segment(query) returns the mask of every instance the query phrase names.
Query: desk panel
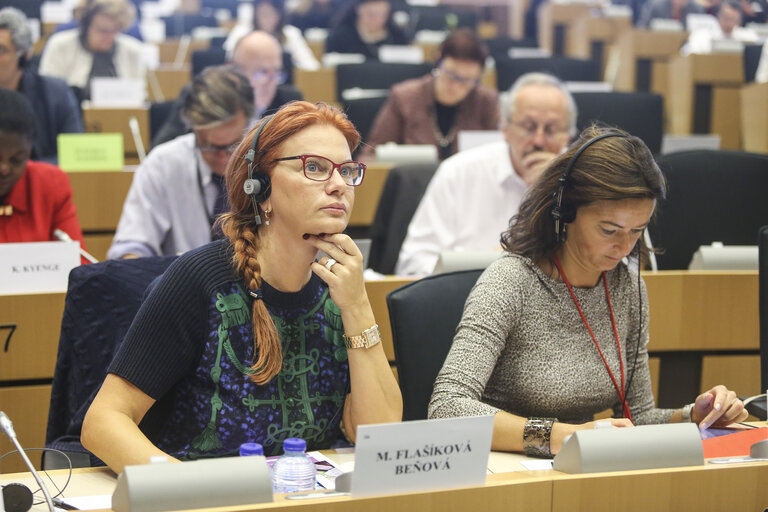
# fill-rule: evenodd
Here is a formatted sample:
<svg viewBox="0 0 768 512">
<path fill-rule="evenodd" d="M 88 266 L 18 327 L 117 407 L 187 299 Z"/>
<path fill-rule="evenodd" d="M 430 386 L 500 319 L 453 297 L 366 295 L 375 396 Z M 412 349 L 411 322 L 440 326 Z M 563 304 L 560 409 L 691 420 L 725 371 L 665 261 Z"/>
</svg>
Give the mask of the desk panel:
<svg viewBox="0 0 768 512">
<path fill-rule="evenodd" d="M 388 309 L 386 303 L 386 296 L 389 292 L 416 279 L 410 278 L 391 276 L 383 280 L 373 281 L 366 281 L 365 285 L 374 315 L 381 332 L 383 347 L 388 360 L 393 364 L 395 359 L 392 334 Z"/>
<path fill-rule="evenodd" d="M 73 201 L 77 209 L 77 214 L 83 232 L 96 231 L 107 231 L 114 232 L 118 224 L 124 202 L 133 179 L 133 171 L 114 172 L 84 172 L 70 173 L 69 178 L 73 191 Z"/>
<path fill-rule="evenodd" d="M 9 387 L 0 387 L 0 410 L 4 411 L 12 421 L 20 443 L 24 448 L 38 448 L 44 446 L 50 398 L 51 384 Z M 0 473 L 26 471 L 26 467 L 19 455 L 9 455 L 0 462 Z M 5 436 L 0 436 L 0 455 L 16 449 Z M 35 451 L 28 454 L 31 461 L 36 468 L 40 468 L 41 452 Z"/>
</svg>

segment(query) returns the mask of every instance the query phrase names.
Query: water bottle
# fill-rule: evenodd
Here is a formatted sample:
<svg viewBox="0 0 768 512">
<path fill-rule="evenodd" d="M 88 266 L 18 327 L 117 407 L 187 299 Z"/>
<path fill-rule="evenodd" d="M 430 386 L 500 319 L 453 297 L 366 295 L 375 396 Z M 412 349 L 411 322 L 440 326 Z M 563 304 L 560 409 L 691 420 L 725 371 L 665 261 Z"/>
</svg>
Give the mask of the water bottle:
<svg viewBox="0 0 768 512">
<path fill-rule="evenodd" d="M 258 443 L 250 442 L 241 444 L 239 451 L 240 456 L 250 456 L 254 455 L 263 456 L 264 454 L 263 446 Z"/>
<path fill-rule="evenodd" d="M 316 471 L 314 463 L 306 454 L 306 442 L 299 438 L 288 438 L 283 442 L 284 453 L 275 463 L 273 467 L 273 493 L 289 493 L 314 490 L 316 482 Z"/>
</svg>

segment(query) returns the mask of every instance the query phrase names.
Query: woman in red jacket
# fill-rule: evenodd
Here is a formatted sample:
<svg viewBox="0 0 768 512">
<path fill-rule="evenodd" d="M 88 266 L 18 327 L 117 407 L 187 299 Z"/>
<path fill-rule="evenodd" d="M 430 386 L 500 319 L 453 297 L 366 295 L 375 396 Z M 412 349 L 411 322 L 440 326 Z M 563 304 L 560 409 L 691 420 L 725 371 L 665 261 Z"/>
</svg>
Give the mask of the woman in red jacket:
<svg viewBox="0 0 768 512">
<path fill-rule="evenodd" d="M 59 228 L 84 247 L 83 237 L 72 199 L 72 190 L 67 176 L 59 167 L 47 163 L 30 161 L 30 154 L 35 138 L 35 124 L 34 111 L 26 98 L 18 92 L 2 89 L 0 93 L 0 242 L 27 242 L 56 240 L 53 232 Z"/>
</svg>

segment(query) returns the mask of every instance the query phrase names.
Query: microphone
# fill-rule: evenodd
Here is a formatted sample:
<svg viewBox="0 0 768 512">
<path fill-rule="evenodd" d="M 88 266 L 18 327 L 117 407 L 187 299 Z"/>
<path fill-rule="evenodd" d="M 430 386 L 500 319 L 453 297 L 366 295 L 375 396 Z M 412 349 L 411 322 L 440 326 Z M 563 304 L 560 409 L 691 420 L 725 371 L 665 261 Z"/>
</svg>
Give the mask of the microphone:
<svg viewBox="0 0 768 512">
<path fill-rule="evenodd" d="M 18 451 L 24 462 L 36 481 L 43 493 L 50 512 L 56 512 L 49 492 L 45 484 L 37 472 L 20 444 L 18 440 L 11 421 L 3 411 L 0 411 L 0 428 L 13 444 Z"/>
<path fill-rule="evenodd" d="M 137 155 L 139 159 L 140 165 L 145 160 L 146 154 L 141 135 L 139 124 L 137 119 L 135 116 L 131 116 L 129 120 L 129 128 L 137 151 Z"/>
<path fill-rule="evenodd" d="M 70 242 L 74 241 L 67 233 L 60 229 L 56 229 L 53 233 L 54 237 L 61 241 Z M 78 242 L 79 254 L 92 263 L 98 263 L 98 260 L 93 256 L 82 248 Z"/>
</svg>

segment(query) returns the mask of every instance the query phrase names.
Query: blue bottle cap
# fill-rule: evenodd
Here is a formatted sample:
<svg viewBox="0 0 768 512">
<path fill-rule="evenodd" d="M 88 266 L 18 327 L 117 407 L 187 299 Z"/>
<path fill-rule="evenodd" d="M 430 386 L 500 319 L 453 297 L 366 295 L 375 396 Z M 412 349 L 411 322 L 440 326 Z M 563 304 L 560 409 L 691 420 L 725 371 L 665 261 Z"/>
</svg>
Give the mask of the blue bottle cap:
<svg viewBox="0 0 768 512">
<path fill-rule="evenodd" d="M 240 456 L 247 456 L 258 455 L 263 456 L 264 454 L 263 446 L 258 443 L 244 443 L 240 445 Z"/>
<path fill-rule="evenodd" d="M 306 451 L 306 441 L 300 438 L 288 438 L 284 440 L 283 447 L 284 451 L 301 452 Z"/>
</svg>

